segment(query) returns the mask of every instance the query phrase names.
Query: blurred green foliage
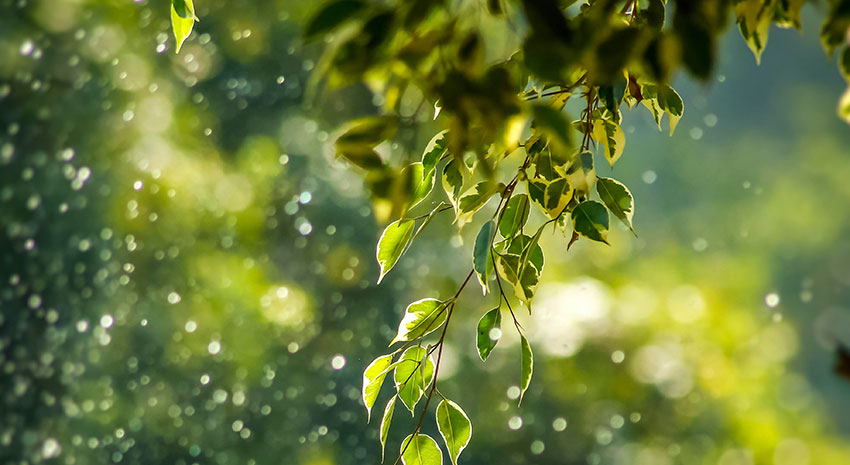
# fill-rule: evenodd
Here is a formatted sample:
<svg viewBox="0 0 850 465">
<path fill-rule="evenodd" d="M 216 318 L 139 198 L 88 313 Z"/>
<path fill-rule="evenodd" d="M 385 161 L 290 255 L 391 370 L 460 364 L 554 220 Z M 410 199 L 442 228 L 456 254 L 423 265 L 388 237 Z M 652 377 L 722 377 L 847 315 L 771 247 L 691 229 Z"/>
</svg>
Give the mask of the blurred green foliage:
<svg viewBox="0 0 850 465">
<path fill-rule="evenodd" d="M 381 233 L 362 181 L 333 156 L 333 131 L 345 120 L 375 114 L 379 105 L 365 86 L 353 85 L 318 97 L 304 94 L 321 47 L 301 43 L 302 30 L 318 5 L 288 2 L 206 1 L 196 6 L 200 20 L 178 56 L 173 53 L 169 10 L 151 2 L 59 0 L 0 0 L 0 459 L 4 463 L 100 463 L 339 464 L 376 462 L 381 448 L 377 424 L 366 426 L 360 391 L 362 370 L 393 336 L 406 304 L 423 296 L 452 295 L 468 266 L 477 228 L 453 235 L 449 218 L 437 217 L 379 288 L 373 247 Z M 611 222 L 611 246 L 579 242 L 566 254 L 561 237 L 541 236 L 548 271 L 538 290 L 533 317 L 520 316 L 535 354 L 535 378 L 520 407 L 519 339 L 508 331 L 483 365 L 475 348 L 476 323 L 494 303 L 469 292 L 460 299 L 441 367 L 441 390 L 457 399 L 475 425 L 475 436 L 459 459 L 461 463 L 682 464 L 845 464 L 849 459 L 846 386 L 832 376 L 828 346 L 849 335 L 846 304 L 850 290 L 850 250 L 843 241 L 850 229 L 846 128 L 833 115 L 834 101 L 845 85 L 818 51 L 817 36 L 788 33 L 773 36 L 758 69 L 738 36 L 722 46 L 730 53 L 710 91 L 683 80 L 675 85 L 692 107 L 672 140 L 647 131 L 657 124 L 650 115 L 623 115 L 631 153 L 617 163 L 617 174 L 638 198 L 637 237 Z M 419 157 L 434 132 L 402 126 L 394 151 Z M 386 448 L 390 458 L 416 423 L 397 408 Z M 516 45 L 494 29 L 482 40 L 489 49 Z M 803 30 L 816 32 L 820 17 L 812 9 Z M 437 425 L 429 420 L 422 431 L 438 438 Z M 491 21 L 483 10 L 472 10 L 486 27 Z"/>
</svg>

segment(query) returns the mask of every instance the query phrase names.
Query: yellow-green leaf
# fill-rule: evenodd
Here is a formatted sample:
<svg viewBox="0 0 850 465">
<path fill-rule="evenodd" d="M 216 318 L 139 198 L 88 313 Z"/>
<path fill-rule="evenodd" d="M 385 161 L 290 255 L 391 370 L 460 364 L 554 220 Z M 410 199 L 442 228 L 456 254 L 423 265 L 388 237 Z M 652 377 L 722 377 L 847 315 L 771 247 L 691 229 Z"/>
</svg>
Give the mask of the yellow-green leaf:
<svg viewBox="0 0 850 465">
<path fill-rule="evenodd" d="M 401 460 L 403 465 L 442 465 L 442 454 L 435 440 L 429 436 L 424 434 L 416 434 L 416 436 L 410 435 L 405 438 L 402 442 L 401 449 Z"/>
<path fill-rule="evenodd" d="M 460 454 L 469 443 L 472 435 L 472 424 L 465 412 L 458 405 L 452 401 L 445 399 L 438 404 L 436 411 L 436 421 L 438 429 L 445 442 L 451 460 L 454 465 L 457 465 L 457 459 Z"/>
<path fill-rule="evenodd" d="M 407 342 L 426 335 L 434 331 L 440 327 L 446 319 L 447 315 L 447 302 L 440 301 L 432 298 L 427 298 L 411 303 L 406 309 L 405 314 L 400 323 L 397 334 L 390 344 L 391 345 L 397 342 Z"/>
<path fill-rule="evenodd" d="M 599 195 L 606 207 L 634 233 L 636 233 L 632 225 L 632 219 L 634 212 L 634 201 L 631 193 L 625 185 L 613 179 L 602 177 L 597 180 L 596 188 Z"/>
<path fill-rule="evenodd" d="M 397 396 L 393 396 L 387 404 L 384 411 L 380 428 L 380 438 L 382 457 L 381 461 L 384 462 L 385 446 L 391 422 Z"/>
<path fill-rule="evenodd" d="M 533 372 L 533 354 L 529 343 L 524 335 L 521 335 L 521 391 L 519 399 L 519 403 L 521 404 L 522 399 L 530 384 Z"/>
<path fill-rule="evenodd" d="M 375 402 L 388 370 L 392 362 L 392 354 L 388 354 L 377 358 L 365 369 L 363 374 L 362 397 L 365 406 L 367 410 L 367 416 L 369 420 L 371 416 L 371 410 Z"/>
<path fill-rule="evenodd" d="M 397 220 L 386 227 L 379 240 L 376 251 L 376 257 L 380 267 L 380 274 L 377 282 L 380 283 L 384 277 L 395 265 L 404 251 L 413 233 L 415 224 L 414 220 L 409 219 L 405 220 Z"/>
<path fill-rule="evenodd" d="M 198 20 L 195 14 L 193 0 L 172 0 L 171 11 L 171 20 L 173 32 L 176 40 L 176 53 L 178 53 L 187 37 L 191 34 L 194 24 L 194 22 Z"/>
</svg>

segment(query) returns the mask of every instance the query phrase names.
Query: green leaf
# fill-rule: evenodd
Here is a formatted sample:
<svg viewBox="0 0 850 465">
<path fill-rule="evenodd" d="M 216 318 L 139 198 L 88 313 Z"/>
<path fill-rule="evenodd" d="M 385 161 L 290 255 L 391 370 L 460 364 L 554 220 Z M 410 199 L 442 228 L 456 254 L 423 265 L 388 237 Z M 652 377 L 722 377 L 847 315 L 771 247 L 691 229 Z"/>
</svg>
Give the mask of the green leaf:
<svg viewBox="0 0 850 465">
<path fill-rule="evenodd" d="M 477 327 L 477 348 L 479 356 L 482 361 L 486 361 L 492 351 L 498 342 L 499 338 L 493 339 L 492 337 L 494 328 L 500 334 L 501 312 L 499 308 L 495 308 L 485 313 L 479 321 Z"/>
<path fill-rule="evenodd" d="M 737 17 L 740 32 L 759 63 L 761 55 L 767 43 L 769 27 L 774 17 L 775 9 L 771 2 L 766 2 L 762 0 L 746 0 L 738 2 L 735 6 L 735 13 Z"/>
<path fill-rule="evenodd" d="M 321 34 L 327 33 L 346 21 L 353 18 L 358 13 L 365 9 L 366 5 L 364 2 L 356 0 L 340 0 L 327 5 L 314 15 L 305 29 L 304 38 L 313 38 Z"/>
<path fill-rule="evenodd" d="M 488 181 L 481 181 L 465 192 L 460 198 L 458 203 L 459 215 L 468 219 L 478 210 L 483 207 L 492 196 L 497 192 L 499 187 L 496 183 Z"/>
<path fill-rule="evenodd" d="M 473 250 L 473 266 L 485 294 L 488 288 L 488 281 L 493 269 L 493 264 L 490 256 L 490 252 L 495 236 L 496 225 L 494 220 L 490 220 L 483 225 L 476 238 Z"/>
<path fill-rule="evenodd" d="M 457 465 L 457 461 L 458 457 L 470 441 L 472 434 L 472 425 L 468 417 L 462 409 L 455 402 L 445 399 L 438 404 L 436 411 L 436 421 L 438 430 L 443 438 L 453 464 Z"/>
<path fill-rule="evenodd" d="M 371 410 L 376 400 L 388 370 L 392 362 L 392 354 L 380 356 L 371 362 L 364 371 L 363 375 L 362 398 L 367 411 L 367 415 L 370 421 L 371 414 Z"/>
<path fill-rule="evenodd" d="M 573 196 L 574 190 L 566 178 L 560 178 L 549 183 L 545 189 L 544 198 L 544 207 L 550 218 L 555 218 L 561 214 Z"/>
<path fill-rule="evenodd" d="M 521 404 L 522 399 L 530 384 L 533 372 L 533 354 L 527 339 L 524 335 L 520 335 L 521 339 L 521 392 L 519 402 Z"/>
<path fill-rule="evenodd" d="M 378 170 L 384 166 L 384 162 L 373 148 L 363 145 L 352 145 L 348 146 L 337 146 L 337 154 L 341 156 L 356 166 L 368 171 Z"/>
<path fill-rule="evenodd" d="M 672 135 L 678 122 L 683 115 L 684 105 L 682 98 L 670 85 L 662 84 L 658 86 L 657 98 L 659 106 L 670 116 L 670 135 Z"/>
<path fill-rule="evenodd" d="M 413 413 L 415 406 L 423 395 L 425 387 L 429 385 L 432 380 L 434 371 L 434 365 L 427 353 L 427 350 L 421 347 L 411 347 L 404 351 L 394 372 L 394 379 L 398 396 L 406 407 Z"/>
<path fill-rule="evenodd" d="M 423 201 L 430 193 L 432 191 L 435 179 L 435 171 L 431 170 L 430 176 L 426 175 L 423 163 L 416 162 L 409 165 L 404 169 L 412 171 L 409 174 L 412 184 L 413 196 L 410 207 L 411 209 Z M 402 173 L 403 175 L 408 173 Z"/>
<path fill-rule="evenodd" d="M 635 231 L 632 224 L 632 220 L 634 213 L 634 203 L 633 196 L 625 185 L 613 179 L 604 177 L 600 177 L 597 181 L 596 188 L 601 199 L 607 208 L 636 235 Z"/>
<path fill-rule="evenodd" d="M 608 213 L 604 206 L 597 201 L 587 200 L 578 204 L 572 212 L 572 217 L 574 230 L 581 235 L 593 240 L 608 244 L 607 239 L 607 235 L 609 224 Z"/>
<path fill-rule="evenodd" d="M 845 46 L 839 55 L 838 63 L 838 67 L 840 72 L 845 79 L 850 83 L 850 46 Z"/>
<path fill-rule="evenodd" d="M 447 302 L 440 301 L 432 298 L 427 298 L 411 303 L 406 309 L 405 314 L 400 323 L 397 334 L 390 344 L 391 345 L 397 342 L 405 342 L 413 340 L 426 335 L 434 331 L 440 327 L 446 319 L 447 315 Z"/>
<path fill-rule="evenodd" d="M 384 462 L 385 446 L 389 431 L 397 396 L 393 396 L 386 405 L 382 419 L 380 429 L 380 438 L 382 457 L 381 461 Z"/>
<path fill-rule="evenodd" d="M 499 231 L 502 236 L 507 239 L 511 238 L 519 232 L 525 224 L 530 212 L 530 203 L 527 194 L 517 194 L 510 199 L 505 209 L 499 224 Z"/>
<path fill-rule="evenodd" d="M 822 26 L 820 34 L 822 44 L 827 53 L 831 56 L 837 47 L 845 43 L 847 31 L 850 26 L 850 1 L 843 0 L 831 2 L 832 8 Z"/>
<path fill-rule="evenodd" d="M 531 265 L 535 267 L 538 275 L 542 272 L 542 251 L 539 246 L 539 240 L 544 230 L 548 223 L 545 223 L 540 226 L 535 234 L 523 247 L 521 254 L 520 254 L 518 275 L 523 276 L 528 265 L 532 254 L 540 250 L 541 257 L 539 266 Z"/>
<path fill-rule="evenodd" d="M 404 251 L 413 233 L 415 221 L 411 219 L 395 221 L 386 227 L 378 242 L 376 253 L 376 257 L 380 267 L 380 274 L 377 282 L 380 283 L 385 276 L 395 265 Z"/>
<path fill-rule="evenodd" d="M 516 297 L 521 300 L 528 306 L 535 292 L 539 282 L 539 273 L 534 266 L 525 267 L 520 279 L 519 271 L 520 265 L 520 256 L 515 254 L 509 253 L 510 254 L 498 255 L 496 259 L 496 266 L 501 276 L 513 285 Z"/>
<path fill-rule="evenodd" d="M 442 465 L 442 454 L 435 440 L 429 436 L 424 434 L 416 434 L 416 436 L 410 435 L 405 438 L 402 442 L 401 449 L 401 460 L 403 465 Z"/>
<path fill-rule="evenodd" d="M 172 28 L 177 44 L 175 53 L 179 53 L 182 46 L 187 37 L 191 34 L 194 24 L 197 19 L 194 11 L 193 0 L 172 0 L 171 17 Z"/>
<path fill-rule="evenodd" d="M 538 244 L 530 245 L 532 238 L 526 235 L 517 235 L 511 242 L 507 250 L 509 254 L 521 255 L 530 248 L 530 252 L 528 255 L 528 261 L 535 267 L 538 272 L 538 274 L 542 272 L 544 264 L 544 257 L 542 249 Z"/>
<path fill-rule="evenodd" d="M 447 143 L 446 130 L 444 130 L 433 137 L 426 147 L 422 157 L 423 173 L 423 178 L 433 174 L 439 161 L 446 152 Z"/>
</svg>

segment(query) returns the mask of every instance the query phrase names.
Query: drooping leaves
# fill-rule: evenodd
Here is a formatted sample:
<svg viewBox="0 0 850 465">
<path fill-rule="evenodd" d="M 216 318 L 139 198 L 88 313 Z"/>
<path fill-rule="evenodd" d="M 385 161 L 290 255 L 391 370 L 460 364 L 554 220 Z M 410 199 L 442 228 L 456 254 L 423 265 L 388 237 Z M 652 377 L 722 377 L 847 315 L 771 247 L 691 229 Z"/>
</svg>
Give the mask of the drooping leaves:
<svg viewBox="0 0 850 465">
<path fill-rule="evenodd" d="M 363 372 L 362 398 L 367 411 L 367 415 L 370 420 L 371 414 L 371 410 L 375 402 L 388 370 L 392 362 L 392 354 L 380 356 L 371 362 Z"/>
<path fill-rule="evenodd" d="M 409 435 L 402 441 L 401 450 L 401 460 L 403 465 L 442 465 L 442 454 L 435 440 L 426 434 L 417 433 L 416 435 Z"/>
<path fill-rule="evenodd" d="M 605 205 L 614 215 L 634 233 L 636 233 L 632 225 L 632 218 L 634 214 L 634 201 L 631 193 L 625 185 L 613 179 L 604 177 L 598 178 L 596 186 L 598 194 Z"/>
<path fill-rule="evenodd" d="M 415 225 L 414 220 L 408 219 L 406 220 L 398 220 L 388 225 L 383 232 L 378 242 L 376 253 L 376 257 L 380 267 L 380 274 L 378 280 L 379 284 L 386 275 L 395 265 L 404 251 L 413 233 Z"/>
<path fill-rule="evenodd" d="M 397 334 L 389 345 L 399 342 L 404 342 L 413 340 L 426 335 L 434 331 L 440 327 L 446 319 L 447 315 L 447 302 L 431 298 L 426 298 L 412 303 L 407 307 L 404 316 L 400 322 Z"/>
<path fill-rule="evenodd" d="M 477 327 L 476 339 L 478 354 L 482 361 L 486 361 L 492 351 L 495 347 L 501 335 L 500 322 L 501 324 L 501 311 L 498 307 L 485 313 L 479 321 Z"/>
<path fill-rule="evenodd" d="M 394 371 L 394 380 L 396 387 L 398 396 L 412 414 L 416 405 L 422 396 L 426 387 L 431 383 L 434 371 L 434 366 L 426 349 L 421 347 L 411 347 L 403 352 Z"/>
<path fill-rule="evenodd" d="M 488 282 L 493 269 L 493 264 L 490 253 L 495 235 L 496 225 L 494 220 L 490 220 L 484 224 L 476 237 L 473 250 L 473 267 L 485 294 L 488 288 Z"/>
<path fill-rule="evenodd" d="M 438 405 L 436 411 L 436 421 L 439 432 L 443 438 L 453 464 L 457 465 L 457 461 L 458 457 L 470 441 L 472 434 L 472 425 L 469 419 L 461 407 L 454 402 L 444 398 Z"/>
<path fill-rule="evenodd" d="M 660 131 L 661 127 L 661 120 L 664 113 L 668 114 L 670 119 L 670 135 L 672 135 L 678 122 L 683 115 L 684 105 L 682 100 L 678 93 L 671 87 L 665 84 L 646 84 L 641 87 L 643 99 L 641 102 L 652 112 Z"/>
<path fill-rule="evenodd" d="M 533 354 L 529 343 L 525 336 L 521 334 L 521 381 L 520 385 L 521 391 L 519 399 L 521 405 L 522 399 L 530 384 L 533 372 Z"/>
<path fill-rule="evenodd" d="M 198 19 L 194 10 L 193 0 L 171 0 L 171 17 L 172 29 L 176 42 L 175 54 L 179 52 L 184 42 L 191 33 L 195 23 Z"/>
<path fill-rule="evenodd" d="M 603 242 L 607 244 L 607 236 L 609 225 L 608 213 L 605 207 L 601 203 L 591 200 L 587 200 L 578 204 L 572 212 L 572 217 L 574 230 L 581 235 L 595 241 Z"/>
</svg>

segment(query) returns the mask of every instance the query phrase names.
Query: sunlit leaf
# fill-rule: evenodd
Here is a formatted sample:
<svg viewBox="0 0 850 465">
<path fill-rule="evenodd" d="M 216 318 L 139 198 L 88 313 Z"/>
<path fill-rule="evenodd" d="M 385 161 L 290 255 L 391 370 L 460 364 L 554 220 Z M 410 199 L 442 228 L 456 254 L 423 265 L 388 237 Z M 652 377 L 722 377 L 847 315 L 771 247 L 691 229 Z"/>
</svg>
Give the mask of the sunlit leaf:
<svg viewBox="0 0 850 465">
<path fill-rule="evenodd" d="M 838 116 L 850 125 L 850 86 L 841 97 L 838 104 Z"/>
<path fill-rule="evenodd" d="M 457 211 L 458 208 L 458 202 L 461 190 L 463 187 L 464 178 L 461 163 L 454 159 L 445 165 L 442 176 L 442 185 L 450 201 Z"/>
<path fill-rule="evenodd" d="M 415 222 L 409 218 L 405 220 L 398 220 L 388 225 L 383 232 L 378 242 L 376 253 L 376 257 L 380 267 L 380 274 L 377 282 L 380 283 L 385 276 L 395 265 L 404 251 L 414 231 Z"/>
<path fill-rule="evenodd" d="M 472 424 L 462 408 L 452 401 L 445 399 L 438 404 L 436 411 L 436 421 L 438 430 L 443 438 L 453 464 L 457 465 L 457 461 L 458 457 L 470 441 L 472 434 Z"/>
<path fill-rule="evenodd" d="M 632 194 L 625 185 L 613 179 L 602 177 L 597 180 L 596 188 L 599 195 L 606 207 L 634 233 L 636 233 L 632 225 L 632 218 L 634 214 L 634 202 Z"/>
<path fill-rule="evenodd" d="M 521 339 L 521 384 L 520 382 L 521 391 L 519 399 L 520 405 L 524 395 L 528 388 L 529 388 L 533 372 L 533 354 L 528 341 L 524 335 L 520 335 Z"/>
<path fill-rule="evenodd" d="M 401 449 L 401 460 L 403 465 L 442 465 L 442 454 L 436 441 L 428 435 L 418 433 L 415 437 L 412 435 L 407 436 L 402 442 Z"/>
<path fill-rule="evenodd" d="M 520 255 L 510 253 L 509 254 L 497 255 L 496 262 L 497 269 L 501 276 L 513 285 L 515 296 L 528 306 L 539 284 L 539 273 L 536 267 L 532 266 L 526 266 L 521 276 L 519 275 L 520 263 Z"/>
<path fill-rule="evenodd" d="M 612 168 L 622 154 L 625 146 L 625 135 L 619 124 L 605 119 L 596 119 L 593 123 L 592 137 L 603 144 L 604 148 L 603 152 Z"/>
<path fill-rule="evenodd" d="M 422 157 L 423 173 L 423 177 L 432 176 L 440 159 L 446 152 L 446 146 L 447 142 L 446 137 L 446 131 L 442 131 L 433 137 L 426 147 Z"/>
<path fill-rule="evenodd" d="M 499 339 L 498 337 L 494 339 L 493 335 L 500 335 L 501 311 L 498 307 L 485 313 L 479 321 L 477 327 L 477 336 L 476 338 L 478 354 L 482 361 L 486 361 L 492 351 L 495 347 Z"/>
<path fill-rule="evenodd" d="M 601 203 L 591 200 L 587 200 L 577 205 L 572 213 L 572 217 L 574 230 L 584 237 L 607 244 L 607 236 L 609 225 L 608 213 L 605 207 Z"/>
<path fill-rule="evenodd" d="M 176 54 L 180 51 L 184 42 L 191 33 L 195 22 L 198 20 L 195 14 L 193 0 L 172 0 L 171 5 L 171 20 L 173 33 L 176 40 Z"/>
<path fill-rule="evenodd" d="M 484 206 L 493 195 L 498 192 L 498 185 L 492 182 L 486 181 L 482 181 L 463 193 L 458 202 L 459 216 L 463 216 L 467 218 L 471 217 L 474 213 Z"/>
<path fill-rule="evenodd" d="M 491 258 L 491 249 L 495 235 L 496 225 L 494 220 L 490 220 L 484 224 L 476 237 L 473 250 L 473 267 L 477 275 L 485 294 L 488 288 L 488 282 L 493 269 L 493 264 Z"/>
<path fill-rule="evenodd" d="M 380 439 L 382 456 L 381 461 L 384 462 L 385 447 L 394 411 L 394 408 L 397 396 L 393 396 L 386 405 L 382 418 L 380 429 Z"/>
<path fill-rule="evenodd" d="M 431 298 L 426 298 L 412 303 L 406 308 L 405 313 L 399 325 L 397 334 L 390 344 L 391 345 L 397 342 L 406 342 L 426 335 L 434 331 L 440 327 L 446 319 L 447 315 L 447 302 Z"/>
<path fill-rule="evenodd" d="M 371 410 L 376 400 L 386 375 L 389 368 L 392 362 L 392 354 L 380 356 L 370 363 L 364 371 L 363 375 L 362 398 L 367 411 L 367 415 L 370 420 L 371 414 Z"/>
<path fill-rule="evenodd" d="M 434 369 L 433 363 L 425 348 L 419 347 L 411 347 L 404 351 L 394 372 L 394 380 L 396 387 L 398 396 L 407 409 L 413 414 L 415 406 L 423 395 L 425 387 L 429 385 L 432 380 Z"/>
</svg>

